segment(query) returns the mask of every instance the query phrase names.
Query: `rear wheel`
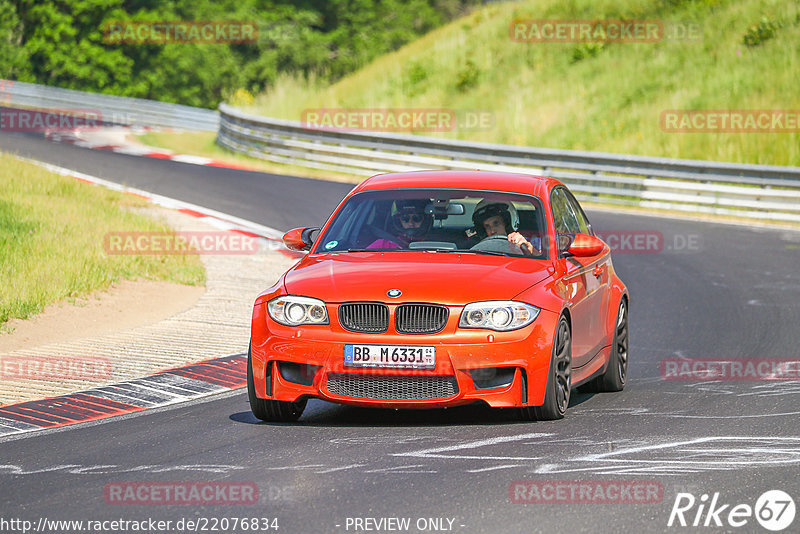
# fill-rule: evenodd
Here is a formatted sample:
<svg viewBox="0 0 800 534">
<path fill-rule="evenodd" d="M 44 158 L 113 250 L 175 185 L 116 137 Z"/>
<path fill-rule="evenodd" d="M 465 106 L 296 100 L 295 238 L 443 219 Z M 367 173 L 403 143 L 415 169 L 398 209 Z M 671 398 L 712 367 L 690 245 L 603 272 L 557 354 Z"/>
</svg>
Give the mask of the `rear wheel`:
<svg viewBox="0 0 800 534">
<path fill-rule="evenodd" d="M 541 406 L 529 407 L 522 407 L 520 411 L 521 418 L 527 420 L 556 420 L 564 417 L 569 402 L 571 390 L 571 332 L 566 318 L 562 316 L 559 321 L 553 343 L 550 366 L 547 381 L 544 401 Z"/>
<path fill-rule="evenodd" d="M 604 374 L 596 378 L 587 384 L 585 390 L 592 392 L 615 392 L 622 391 L 626 383 L 628 363 L 628 341 L 629 343 L 627 301 L 623 298 L 620 303 L 614 333 L 608 365 Z"/>
<path fill-rule="evenodd" d="M 249 347 L 248 351 L 247 372 L 247 384 L 248 398 L 251 409 L 256 418 L 264 421 L 275 422 L 289 422 L 296 421 L 302 414 L 307 403 L 306 399 L 294 402 L 261 399 L 256 396 L 253 376 L 251 351 Z"/>
</svg>

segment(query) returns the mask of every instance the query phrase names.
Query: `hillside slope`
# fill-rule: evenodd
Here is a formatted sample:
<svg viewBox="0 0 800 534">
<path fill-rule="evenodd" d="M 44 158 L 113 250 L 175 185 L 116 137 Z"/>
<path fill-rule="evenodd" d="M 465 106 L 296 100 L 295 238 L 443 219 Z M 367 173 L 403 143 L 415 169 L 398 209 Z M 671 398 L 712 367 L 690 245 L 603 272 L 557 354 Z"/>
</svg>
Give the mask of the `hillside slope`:
<svg viewBox="0 0 800 534">
<path fill-rule="evenodd" d="M 259 96 L 249 110 L 267 116 L 301 120 L 305 109 L 444 108 L 453 111 L 463 124 L 448 132 L 415 131 L 414 133 L 508 144 L 777 165 L 800 165 L 800 128 L 796 123 L 790 134 L 765 131 L 696 133 L 665 131 L 659 121 L 666 110 L 796 110 L 800 108 L 800 8 L 795 2 L 767 0 L 687 0 L 643 1 L 539 0 L 493 4 L 428 34 L 396 52 L 381 57 L 359 71 L 328 87 L 311 80 L 284 77 L 269 91 Z M 662 22 L 673 37 L 650 42 L 581 43 L 577 42 L 517 42 L 510 37 L 511 21 L 528 20 L 638 20 Z M 492 118 L 491 126 L 477 129 L 462 122 L 470 112 L 479 112 Z M 674 32 L 693 28 L 700 31 L 697 39 L 683 39 Z"/>
</svg>

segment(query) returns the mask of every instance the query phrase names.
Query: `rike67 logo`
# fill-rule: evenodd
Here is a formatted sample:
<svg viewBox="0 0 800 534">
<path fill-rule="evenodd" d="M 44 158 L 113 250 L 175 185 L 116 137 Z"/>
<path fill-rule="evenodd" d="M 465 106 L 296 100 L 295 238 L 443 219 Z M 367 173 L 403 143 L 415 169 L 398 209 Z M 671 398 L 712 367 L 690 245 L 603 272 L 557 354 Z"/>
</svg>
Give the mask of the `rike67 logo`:
<svg viewBox="0 0 800 534">
<path fill-rule="evenodd" d="M 783 531 L 793 523 L 796 511 L 795 503 L 791 496 L 780 490 L 765 491 L 757 500 L 754 507 L 744 503 L 733 505 L 720 502 L 720 492 L 715 492 L 709 502 L 709 494 L 702 494 L 698 500 L 692 493 L 677 493 L 667 524 L 670 527 L 677 526 L 684 527 L 723 527 L 727 530 L 752 525 L 745 530 L 749 532 L 753 531 L 752 522 L 753 517 L 765 529 L 775 532 Z"/>
</svg>

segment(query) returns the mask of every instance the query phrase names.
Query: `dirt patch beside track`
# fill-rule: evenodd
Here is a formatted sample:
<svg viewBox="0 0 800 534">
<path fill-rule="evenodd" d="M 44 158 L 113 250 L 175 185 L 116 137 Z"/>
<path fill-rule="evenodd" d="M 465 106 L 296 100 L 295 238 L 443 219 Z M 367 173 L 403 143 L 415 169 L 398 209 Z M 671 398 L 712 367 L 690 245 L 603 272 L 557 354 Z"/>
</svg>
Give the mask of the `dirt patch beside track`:
<svg viewBox="0 0 800 534">
<path fill-rule="evenodd" d="M 123 280 L 106 292 L 98 292 L 86 299 L 50 304 L 43 312 L 28 320 L 12 320 L 7 323 L 0 334 L 0 354 L 22 348 L 32 348 L 44 344 L 67 341 L 115 332 L 155 323 L 192 307 L 205 292 L 205 287 L 189 286 L 166 282 L 145 280 L 133 281 Z"/>
</svg>

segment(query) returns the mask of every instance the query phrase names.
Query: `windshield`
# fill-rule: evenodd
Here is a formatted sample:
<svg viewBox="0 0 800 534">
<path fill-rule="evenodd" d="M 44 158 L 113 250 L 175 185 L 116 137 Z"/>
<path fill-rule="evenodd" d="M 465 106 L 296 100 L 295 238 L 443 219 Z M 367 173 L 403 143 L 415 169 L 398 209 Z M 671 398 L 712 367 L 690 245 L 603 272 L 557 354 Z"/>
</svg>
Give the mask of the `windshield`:
<svg viewBox="0 0 800 534">
<path fill-rule="evenodd" d="M 337 213 L 329 226 L 317 243 L 314 253 L 366 251 L 405 252 L 412 251 L 463 252 L 544 259 L 548 257 L 547 234 L 540 201 L 536 196 L 479 190 L 397 189 L 363 192 L 352 196 Z"/>
</svg>

